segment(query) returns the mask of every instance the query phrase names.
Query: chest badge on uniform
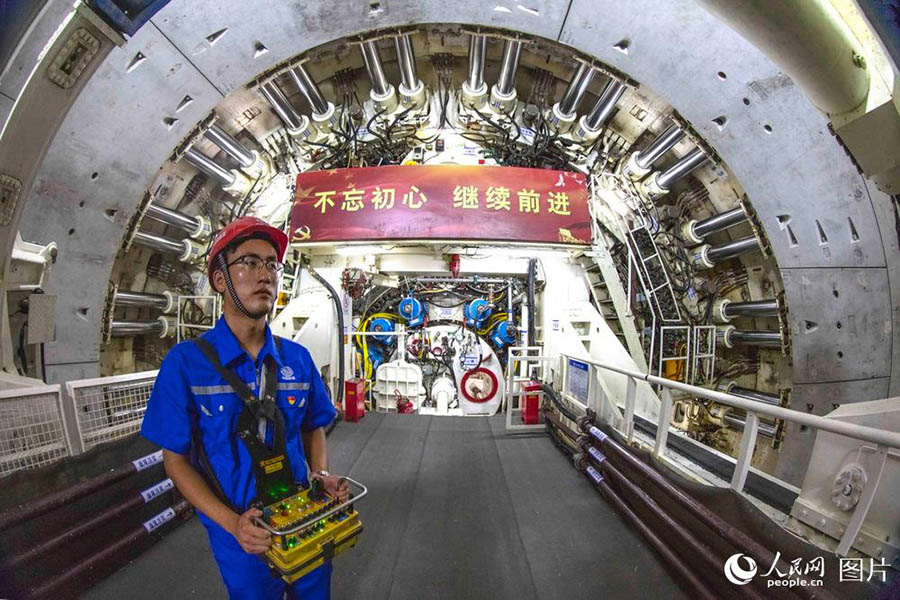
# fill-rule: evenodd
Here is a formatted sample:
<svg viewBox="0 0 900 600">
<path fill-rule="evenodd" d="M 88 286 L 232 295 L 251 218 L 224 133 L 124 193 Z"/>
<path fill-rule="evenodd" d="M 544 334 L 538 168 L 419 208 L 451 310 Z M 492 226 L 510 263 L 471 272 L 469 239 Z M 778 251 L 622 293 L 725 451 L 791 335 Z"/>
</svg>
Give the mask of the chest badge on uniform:
<svg viewBox="0 0 900 600">
<path fill-rule="evenodd" d="M 287 380 L 294 380 L 294 371 L 290 366 L 286 366 L 281 368 L 280 372 L 282 377 Z"/>
<path fill-rule="evenodd" d="M 296 399 L 295 396 L 289 396 L 288 399 L 288 403 L 292 406 L 296 403 Z"/>
</svg>

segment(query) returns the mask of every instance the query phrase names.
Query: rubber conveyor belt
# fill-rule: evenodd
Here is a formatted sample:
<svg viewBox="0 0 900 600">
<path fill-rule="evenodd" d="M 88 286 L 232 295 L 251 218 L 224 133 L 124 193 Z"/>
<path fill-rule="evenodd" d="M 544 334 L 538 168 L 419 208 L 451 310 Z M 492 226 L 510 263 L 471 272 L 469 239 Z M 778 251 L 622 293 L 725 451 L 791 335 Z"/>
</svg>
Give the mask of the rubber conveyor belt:
<svg viewBox="0 0 900 600">
<path fill-rule="evenodd" d="M 345 473 L 369 486 L 369 497 L 358 507 L 366 528 L 356 548 L 334 561 L 333 598 L 411 599 L 513 598 L 517 599 L 578 598 L 686 598 L 651 549 L 634 533 L 542 433 L 506 434 L 502 418 L 433 417 L 369 413 L 358 423 L 340 423 L 329 437 L 330 466 L 333 473 Z M 99 600 L 125 597 L 140 598 L 226 597 L 225 591 L 209 549 L 205 531 L 197 519 L 191 519 L 129 565 L 90 591 L 84 598 Z"/>
</svg>

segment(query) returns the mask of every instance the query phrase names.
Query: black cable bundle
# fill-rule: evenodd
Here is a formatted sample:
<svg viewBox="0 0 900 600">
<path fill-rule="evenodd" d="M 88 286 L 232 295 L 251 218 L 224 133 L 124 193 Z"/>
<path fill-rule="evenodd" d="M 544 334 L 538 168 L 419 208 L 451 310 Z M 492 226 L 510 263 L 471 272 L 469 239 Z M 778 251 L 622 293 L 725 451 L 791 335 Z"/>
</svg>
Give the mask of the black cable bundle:
<svg viewBox="0 0 900 600">
<path fill-rule="evenodd" d="M 551 401 L 556 409 L 564 416 L 568 419 L 574 422 L 578 421 L 579 417 L 576 413 L 566 406 L 562 400 L 558 392 L 551 386 L 542 382 L 541 385 L 541 389 Z"/>
</svg>

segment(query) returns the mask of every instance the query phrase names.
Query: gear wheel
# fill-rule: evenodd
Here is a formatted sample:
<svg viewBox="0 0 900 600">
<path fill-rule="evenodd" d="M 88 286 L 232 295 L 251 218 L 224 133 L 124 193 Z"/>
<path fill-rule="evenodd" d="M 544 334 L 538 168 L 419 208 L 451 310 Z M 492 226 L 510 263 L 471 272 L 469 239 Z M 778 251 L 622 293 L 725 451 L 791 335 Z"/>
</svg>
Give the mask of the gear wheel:
<svg viewBox="0 0 900 600">
<path fill-rule="evenodd" d="M 866 484 L 867 478 L 865 471 L 861 465 L 854 463 L 845 466 L 835 479 L 832 488 L 832 500 L 834 504 L 844 511 L 848 511 L 855 507 Z"/>
</svg>

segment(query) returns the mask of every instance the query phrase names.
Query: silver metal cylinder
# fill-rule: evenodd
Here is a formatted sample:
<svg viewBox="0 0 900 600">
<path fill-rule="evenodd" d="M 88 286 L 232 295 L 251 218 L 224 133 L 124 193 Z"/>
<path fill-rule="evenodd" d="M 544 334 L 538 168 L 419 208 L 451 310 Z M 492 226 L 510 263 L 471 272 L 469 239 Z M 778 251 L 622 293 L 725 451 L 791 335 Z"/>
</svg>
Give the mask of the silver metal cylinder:
<svg viewBox="0 0 900 600">
<path fill-rule="evenodd" d="M 715 263 L 751 252 L 759 250 L 759 245 L 755 236 L 750 236 L 716 246 L 710 246 L 706 256 L 710 262 Z"/>
<path fill-rule="evenodd" d="M 410 35 L 405 34 L 394 38 L 395 45 L 401 77 L 403 87 L 408 90 L 413 90 L 417 88 L 419 81 L 416 70 L 415 57 Z"/>
<path fill-rule="evenodd" d="M 647 169 L 681 140 L 685 134 L 681 128 L 673 124 L 665 131 L 648 145 L 645 149 L 639 152 L 635 159 L 637 165 L 643 169 Z"/>
<path fill-rule="evenodd" d="M 302 65 L 298 65 L 290 70 L 290 75 L 297 86 L 306 99 L 315 114 L 325 114 L 328 110 L 328 103 L 324 98 L 315 82 Z"/>
<path fill-rule="evenodd" d="M 563 95 L 559 102 L 559 110 L 565 117 L 574 116 L 579 104 L 591 81 L 596 71 L 585 63 L 579 63 L 578 67 Z"/>
<path fill-rule="evenodd" d="M 587 115 L 585 119 L 585 125 L 593 131 L 600 129 L 609 119 L 617 103 L 626 90 L 626 86 L 617 80 L 611 79 L 605 87 L 595 105 Z"/>
<path fill-rule="evenodd" d="M 733 386 L 726 392 L 733 395 L 770 404 L 775 406 L 779 406 L 781 402 L 781 398 L 777 395 L 761 392 L 754 389 Z"/>
<path fill-rule="evenodd" d="M 235 181 L 235 175 L 230 171 L 221 166 L 210 158 L 194 149 L 195 148 L 189 148 L 184 155 L 185 160 L 202 172 L 217 180 L 222 186 L 231 186 Z"/>
<path fill-rule="evenodd" d="M 735 329 L 729 332 L 729 340 L 731 344 L 735 344 L 767 347 L 780 348 L 782 344 L 781 332 L 775 331 L 744 331 Z"/>
<path fill-rule="evenodd" d="M 157 205 L 151 202 L 147 208 L 146 216 L 186 232 L 191 233 L 195 232 L 201 224 L 199 218 L 188 215 L 184 213 Z"/>
<path fill-rule="evenodd" d="M 675 183 L 708 161 L 708 158 L 701 149 L 695 148 L 658 176 L 656 181 L 660 188 L 664 189 L 668 189 Z"/>
<path fill-rule="evenodd" d="M 274 82 L 270 82 L 263 85 L 259 88 L 260 93 L 270 104 L 281 119 L 289 129 L 297 131 L 302 125 L 302 119 L 290 103 L 280 88 Z"/>
<path fill-rule="evenodd" d="M 722 309 L 723 315 L 729 319 L 737 317 L 770 317 L 777 316 L 778 312 L 778 303 L 776 299 L 769 299 L 765 300 L 744 302 L 729 302 L 725 304 Z"/>
<path fill-rule="evenodd" d="M 134 243 L 152 249 L 162 252 L 171 253 L 181 255 L 185 253 L 185 244 L 183 241 L 175 240 L 142 231 L 137 231 L 133 239 Z"/>
<path fill-rule="evenodd" d="M 248 149 L 236 139 L 217 125 L 213 124 L 208 130 L 204 132 L 204 136 L 239 163 L 242 168 L 246 168 L 252 166 L 255 162 L 255 158 L 252 152 Z"/>
<path fill-rule="evenodd" d="M 693 225 L 692 230 L 696 237 L 702 239 L 711 234 L 724 230 L 747 220 L 747 217 L 742 206 L 710 217 L 699 221 Z"/>
<path fill-rule="evenodd" d="M 388 94 L 390 90 L 390 85 L 387 80 L 384 72 L 380 55 L 376 42 L 372 41 L 368 41 L 360 44 L 360 46 L 366 69 L 374 90 L 380 96 L 384 96 Z"/>
<path fill-rule="evenodd" d="M 474 91 L 481 90 L 484 83 L 484 70 L 486 55 L 486 38 L 484 35 L 470 34 L 469 54 L 467 83 L 469 88 Z"/>
<path fill-rule="evenodd" d="M 540 110 L 535 104 L 526 104 L 523 108 L 521 115 L 526 126 L 534 128 L 540 115 Z"/>
<path fill-rule="evenodd" d="M 115 295 L 115 307 L 144 307 L 155 308 L 163 310 L 169 307 L 170 301 L 168 297 L 164 295 L 140 292 L 122 291 L 118 291 Z"/>
<path fill-rule="evenodd" d="M 111 327 L 111 335 L 114 337 L 127 337 L 154 333 L 158 334 L 163 331 L 164 325 L 162 321 L 158 320 L 152 321 L 113 321 Z"/>
<path fill-rule="evenodd" d="M 499 77 L 496 86 L 498 91 L 504 96 L 510 94 L 513 90 L 515 86 L 515 78 L 522 47 L 522 42 L 517 40 L 507 40 L 504 46 Z"/>
<path fill-rule="evenodd" d="M 724 417 L 724 421 L 731 427 L 738 430 L 743 430 L 746 422 L 746 414 L 737 414 L 733 411 L 729 411 Z M 758 435 L 771 438 L 775 437 L 777 430 L 776 426 L 770 423 L 764 421 L 760 421 L 757 428 Z"/>
</svg>

